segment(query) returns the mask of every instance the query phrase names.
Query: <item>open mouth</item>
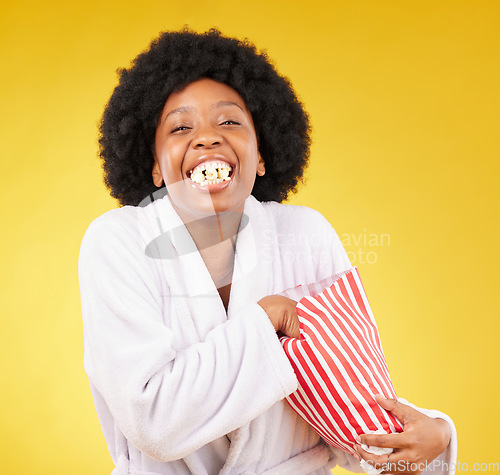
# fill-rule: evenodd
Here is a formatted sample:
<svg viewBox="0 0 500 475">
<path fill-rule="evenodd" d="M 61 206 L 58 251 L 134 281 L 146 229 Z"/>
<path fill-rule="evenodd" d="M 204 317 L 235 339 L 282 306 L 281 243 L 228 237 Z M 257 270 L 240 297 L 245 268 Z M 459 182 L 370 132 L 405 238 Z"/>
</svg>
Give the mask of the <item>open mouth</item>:
<svg viewBox="0 0 500 475">
<path fill-rule="evenodd" d="M 188 177 L 194 182 L 202 186 L 206 186 L 225 182 L 226 181 L 230 181 L 232 176 L 233 170 L 232 166 L 225 162 L 217 161 L 212 161 L 208 162 L 205 162 L 195 167 L 188 173 Z"/>
</svg>

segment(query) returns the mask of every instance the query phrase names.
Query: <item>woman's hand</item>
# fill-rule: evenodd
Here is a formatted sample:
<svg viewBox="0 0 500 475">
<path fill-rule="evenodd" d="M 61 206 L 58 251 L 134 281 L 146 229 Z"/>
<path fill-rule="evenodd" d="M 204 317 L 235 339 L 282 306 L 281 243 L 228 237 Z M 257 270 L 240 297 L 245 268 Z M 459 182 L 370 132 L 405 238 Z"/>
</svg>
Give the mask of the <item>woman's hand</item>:
<svg viewBox="0 0 500 475">
<path fill-rule="evenodd" d="M 363 434 L 359 437 L 363 444 L 380 447 L 387 447 L 394 448 L 394 452 L 388 456 L 386 455 L 377 456 L 363 450 L 360 446 L 356 444 L 356 450 L 359 455 L 374 466 L 383 468 L 385 473 L 395 473 L 420 474 L 428 464 L 444 451 L 448 445 L 451 437 L 449 426 L 445 420 L 431 418 L 412 408 L 394 399 L 386 399 L 376 394 L 376 399 L 379 404 L 398 418 L 403 425 L 404 429 L 402 433 L 382 435 Z"/>
<path fill-rule="evenodd" d="M 261 299 L 258 303 L 266 312 L 277 333 L 279 331 L 286 336 L 299 339 L 300 338 L 299 323 L 298 317 L 296 311 L 296 306 L 297 302 L 284 296 L 276 295 L 270 295 Z"/>
</svg>

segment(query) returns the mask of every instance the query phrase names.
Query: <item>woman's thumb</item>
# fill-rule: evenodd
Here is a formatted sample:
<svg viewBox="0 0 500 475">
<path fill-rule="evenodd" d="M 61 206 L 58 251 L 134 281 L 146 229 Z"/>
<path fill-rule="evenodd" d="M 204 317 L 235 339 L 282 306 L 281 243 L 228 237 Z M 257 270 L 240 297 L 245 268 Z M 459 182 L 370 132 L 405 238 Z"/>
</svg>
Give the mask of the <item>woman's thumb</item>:
<svg viewBox="0 0 500 475">
<path fill-rule="evenodd" d="M 375 397 L 377 402 L 380 406 L 393 414 L 398 419 L 403 423 L 407 422 L 412 419 L 412 411 L 419 413 L 412 408 L 402 403 L 396 399 L 386 398 L 378 393 Z"/>
</svg>

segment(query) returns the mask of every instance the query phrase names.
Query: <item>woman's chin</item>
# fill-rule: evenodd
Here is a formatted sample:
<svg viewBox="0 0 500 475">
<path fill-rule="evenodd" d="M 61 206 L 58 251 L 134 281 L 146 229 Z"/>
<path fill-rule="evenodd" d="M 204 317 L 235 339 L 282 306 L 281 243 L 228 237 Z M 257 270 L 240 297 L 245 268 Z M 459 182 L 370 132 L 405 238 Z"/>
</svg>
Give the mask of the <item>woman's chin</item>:
<svg viewBox="0 0 500 475">
<path fill-rule="evenodd" d="M 189 220 L 201 219 L 209 216 L 213 216 L 217 214 L 233 212 L 243 212 L 243 204 L 233 203 L 232 200 L 224 199 L 218 194 L 206 194 L 196 199 L 188 199 L 190 200 L 181 199 L 177 196 L 170 194 L 170 200 L 175 210 L 184 221 Z"/>
<path fill-rule="evenodd" d="M 183 220 L 186 219 L 193 220 L 221 213 L 234 212 L 242 212 L 246 198 L 250 195 L 251 189 L 246 194 L 238 185 L 237 180 L 229 180 L 224 182 L 207 185 L 201 185 L 188 179 L 181 182 L 179 182 L 168 185 L 168 192 L 170 200 L 176 210 Z"/>
</svg>

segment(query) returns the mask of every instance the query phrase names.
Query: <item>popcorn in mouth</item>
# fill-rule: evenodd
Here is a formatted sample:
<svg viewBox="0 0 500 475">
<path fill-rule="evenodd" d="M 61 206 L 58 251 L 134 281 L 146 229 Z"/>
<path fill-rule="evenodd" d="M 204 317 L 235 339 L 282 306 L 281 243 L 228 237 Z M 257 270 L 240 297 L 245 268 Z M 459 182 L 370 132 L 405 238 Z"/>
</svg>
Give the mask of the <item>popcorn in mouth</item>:
<svg viewBox="0 0 500 475">
<path fill-rule="evenodd" d="M 194 168 L 189 174 L 189 178 L 193 181 L 201 185 L 207 185 L 219 183 L 231 180 L 232 168 L 229 164 L 222 162 L 205 162 Z"/>
</svg>

